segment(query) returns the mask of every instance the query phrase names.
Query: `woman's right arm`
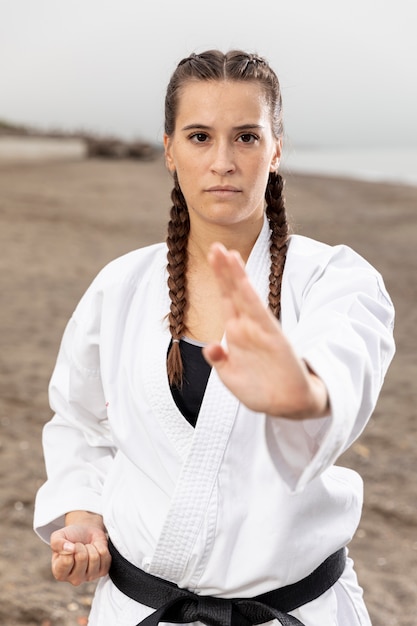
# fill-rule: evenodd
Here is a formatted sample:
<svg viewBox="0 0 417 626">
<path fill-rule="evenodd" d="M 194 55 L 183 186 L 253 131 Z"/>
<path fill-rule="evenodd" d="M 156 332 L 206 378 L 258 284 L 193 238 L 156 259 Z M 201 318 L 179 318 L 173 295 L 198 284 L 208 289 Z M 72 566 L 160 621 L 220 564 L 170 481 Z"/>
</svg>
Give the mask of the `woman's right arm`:
<svg viewBox="0 0 417 626">
<path fill-rule="evenodd" d="M 55 531 L 68 532 L 60 530 L 69 525 L 65 517 L 69 511 L 88 511 L 98 516 L 102 515 L 102 490 L 116 451 L 107 416 L 106 400 L 103 387 L 100 362 L 102 293 L 92 286 L 83 297 L 65 330 L 49 388 L 50 404 L 55 416 L 44 426 L 43 443 L 47 480 L 40 488 L 36 497 L 34 527 L 41 539 L 49 543 Z"/>
</svg>

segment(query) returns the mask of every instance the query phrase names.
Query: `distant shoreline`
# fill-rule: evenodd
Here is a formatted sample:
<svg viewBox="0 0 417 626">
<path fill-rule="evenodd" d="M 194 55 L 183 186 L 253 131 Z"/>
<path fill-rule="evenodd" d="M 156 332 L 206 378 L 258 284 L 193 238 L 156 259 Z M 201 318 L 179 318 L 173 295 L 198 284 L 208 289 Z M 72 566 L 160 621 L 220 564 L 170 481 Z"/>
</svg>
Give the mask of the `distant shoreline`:
<svg viewBox="0 0 417 626">
<path fill-rule="evenodd" d="M 36 134 L 0 133 L 0 164 L 11 163 L 46 161 L 93 158 L 150 160 L 156 158 L 161 151 L 157 148 L 139 140 L 128 142 L 117 138 L 88 135 L 82 136 L 72 135 L 62 136 Z"/>
<path fill-rule="evenodd" d="M 287 176 L 295 174 L 342 178 L 378 183 L 389 183 L 417 187 L 417 172 L 414 166 L 417 161 L 417 148 L 380 150 L 361 148 L 356 149 L 300 148 L 291 148 L 284 151 L 281 166 L 282 172 Z M 0 134 L 0 164 L 73 159 L 82 159 L 92 156 L 104 158 L 154 158 L 161 151 L 146 144 L 123 142 L 117 139 L 85 138 L 74 136 L 59 136 L 28 134 Z M 128 151 L 132 145 L 137 148 L 135 153 Z"/>
<path fill-rule="evenodd" d="M 87 147 L 85 142 L 80 139 L 65 139 L 45 137 L 9 135 L 11 136 L 0 136 L 0 163 L 11 163 L 58 160 L 77 159 L 82 159 L 87 157 Z"/>
<path fill-rule="evenodd" d="M 329 177 L 348 178 L 378 183 L 382 182 L 417 186 L 417 172 L 415 166 L 417 162 L 417 148 L 410 148 L 374 149 L 360 148 L 355 149 L 343 148 L 336 149 L 322 148 L 293 148 L 285 150 L 281 164 L 283 171 L 288 174 L 295 173 L 299 174 L 318 175 Z"/>
</svg>

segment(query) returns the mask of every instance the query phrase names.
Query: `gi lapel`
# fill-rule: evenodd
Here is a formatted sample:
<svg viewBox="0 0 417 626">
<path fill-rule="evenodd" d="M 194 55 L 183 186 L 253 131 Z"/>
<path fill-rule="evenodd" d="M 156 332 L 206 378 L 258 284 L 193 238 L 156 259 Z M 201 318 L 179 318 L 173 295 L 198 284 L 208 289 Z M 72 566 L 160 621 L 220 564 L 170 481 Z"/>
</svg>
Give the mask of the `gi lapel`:
<svg viewBox="0 0 417 626">
<path fill-rule="evenodd" d="M 148 571 L 154 575 L 176 582 L 183 578 L 199 533 L 205 524 L 210 524 L 209 506 L 215 486 L 218 473 L 233 426 L 239 406 L 237 398 L 230 393 L 219 380 L 216 372 L 212 370 L 194 434 L 188 441 L 190 446 L 177 482 L 166 519 Z M 262 298 L 265 299 L 268 287 L 269 261 L 269 227 L 265 218 L 264 226 L 247 263 L 247 271 Z M 177 421 L 172 410 L 172 398 L 165 408 L 171 407 L 171 415 L 164 415 L 165 426 L 173 434 L 174 425 Z M 210 552 L 210 541 L 206 541 L 205 554 Z M 189 432 L 189 426 L 182 417 L 181 423 Z M 200 570 L 204 563 L 204 554 L 199 561 Z M 207 531 L 207 537 L 213 538 L 213 532 Z M 215 516 L 211 524 L 215 524 Z M 183 453 L 187 450 L 182 446 Z M 164 395 L 168 392 L 165 388 Z"/>
</svg>

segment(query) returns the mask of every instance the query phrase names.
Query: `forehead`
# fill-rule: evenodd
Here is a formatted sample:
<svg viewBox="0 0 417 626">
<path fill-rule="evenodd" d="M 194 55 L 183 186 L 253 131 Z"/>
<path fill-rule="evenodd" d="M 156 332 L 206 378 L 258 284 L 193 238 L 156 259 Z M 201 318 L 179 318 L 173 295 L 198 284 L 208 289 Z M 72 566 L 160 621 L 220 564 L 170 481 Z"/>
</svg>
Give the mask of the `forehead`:
<svg viewBox="0 0 417 626">
<path fill-rule="evenodd" d="M 220 81 L 209 80 L 205 81 L 188 81 L 182 88 L 179 95 L 176 119 L 176 128 L 193 123 L 213 126 L 221 122 L 238 126 L 243 124 L 268 123 L 270 115 L 269 108 L 263 87 L 259 84 L 251 81 Z"/>
</svg>

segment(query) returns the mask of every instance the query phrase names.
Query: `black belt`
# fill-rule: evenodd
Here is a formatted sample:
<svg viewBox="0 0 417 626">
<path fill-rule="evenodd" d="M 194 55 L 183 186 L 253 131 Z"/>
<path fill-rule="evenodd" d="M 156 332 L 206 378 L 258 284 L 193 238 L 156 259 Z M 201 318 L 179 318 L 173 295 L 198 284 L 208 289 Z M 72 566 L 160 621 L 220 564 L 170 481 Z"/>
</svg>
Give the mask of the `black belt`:
<svg viewBox="0 0 417 626">
<path fill-rule="evenodd" d="M 346 561 L 346 553 L 343 547 L 325 560 L 318 568 L 305 578 L 293 584 L 250 598 L 238 598 L 228 599 L 211 596 L 201 596 L 180 587 L 173 583 L 144 572 L 125 559 L 109 540 L 109 548 L 112 558 L 109 576 L 117 588 L 130 598 L 157 611 L 140 622 L 140 626 L 158 626 L 160 621 L 175 623 L 187 623 L 199 621 L 209 626 L 248 626 L 257 625 L 275 619 L 283 626 L 304 626 L 300 621 L 287 613 L 303 605 L 316 599 L 328 590 L 340 577 L 344 570 Z"/>
</svg>

